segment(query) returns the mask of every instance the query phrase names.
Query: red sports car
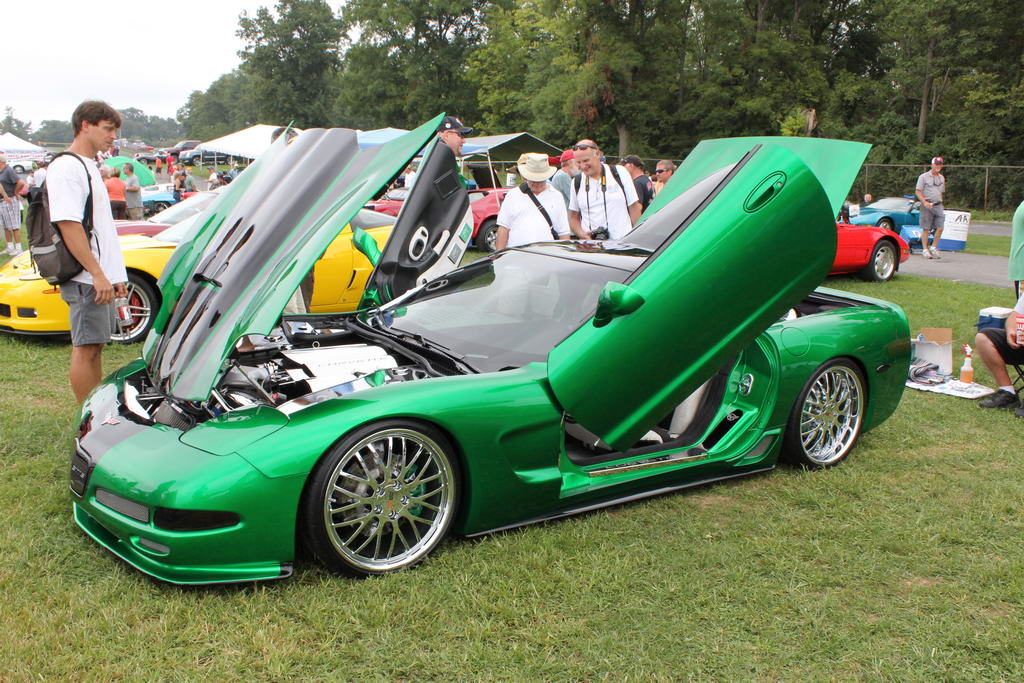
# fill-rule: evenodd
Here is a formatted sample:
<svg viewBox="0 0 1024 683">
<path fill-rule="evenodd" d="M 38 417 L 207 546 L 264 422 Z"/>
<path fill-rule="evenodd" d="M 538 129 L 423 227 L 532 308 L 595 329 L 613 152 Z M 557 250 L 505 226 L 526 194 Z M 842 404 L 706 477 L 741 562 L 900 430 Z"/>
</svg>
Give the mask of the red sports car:
<svg viewBox="0 0 1024 683">
<path fill-rule="evenodd" d="M 471 190 L 469 196 L 474 221 L 472 238 L 475 248 L 487 251 L 495 251 L 497 228 L 496 219 L 500 206 L 500 202 L 508 191 L 508 188 L 483 189 Z M 408 191 L 404 188 L 398 188 L 386 193 L 382 198 L 366 203 L 365 208 L 397 217 Z"/>
<path fill-rule="evenodd" d="M 831 274 L 839 274 L 854 273 L 863 279 L 871 281 L 887 281 L 895 275 L 900 265 L 908 259 L 910 252 L 910 247 L 898 234 L 884 227 L 869 225 L 853 225 L 848 223 L 838 222 L 837 227 L 838 242 L 836 255 Z"/>
</svg>

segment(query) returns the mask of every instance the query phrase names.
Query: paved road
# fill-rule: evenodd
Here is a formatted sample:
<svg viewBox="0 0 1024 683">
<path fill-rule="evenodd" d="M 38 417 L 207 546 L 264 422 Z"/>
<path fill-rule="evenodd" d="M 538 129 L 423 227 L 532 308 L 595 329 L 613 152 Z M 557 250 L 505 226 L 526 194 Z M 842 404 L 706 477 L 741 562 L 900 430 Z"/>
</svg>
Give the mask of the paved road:
<svg viewBox="0 0 1024 683">
<path fill-rule="evenodd" d="M 979 255 L 960 252 L 941 252 L 941 259 L 932 260 L 926 259 L 917 250 L 907 261 L 900 266 L 900 272 L 954 281 L 969 282 L 1005 288 L 1013 288 L 1008 279 L 1008 258 L 999 256 Z M 976 226 L 972 225 L 972 232 Z"/>
<path fill-rule="evenodd" d="M 994 235 L 1011 236 L 1011 223 L 990 223 L 976 222 L 972 221 L 970 227 L 968 237 L 972 234 Z"/>
</svg>

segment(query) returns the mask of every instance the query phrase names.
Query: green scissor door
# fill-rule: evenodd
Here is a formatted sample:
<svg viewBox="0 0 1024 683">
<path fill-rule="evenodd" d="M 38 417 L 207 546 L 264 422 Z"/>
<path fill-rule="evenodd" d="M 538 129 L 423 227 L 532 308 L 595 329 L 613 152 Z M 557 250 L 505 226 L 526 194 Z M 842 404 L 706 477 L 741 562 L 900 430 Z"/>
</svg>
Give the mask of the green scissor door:
<svg viewBox="0 0 1024 683">
<path fill-rule="evenodd" d="M 550 384 L 558 401 L 567 413 L 616 449 L 626 449 L 824 279 L 833 261 L 836 247 L 835 204 L 844 197 L 866 153 L 868 146 L 850 142 L 849 154 L 834 161 L 847 172 L 828 171 L 827 189 L 798 153 L 765 139 L 733 143 L 744 146 L 731 159 L 714 146 L 716 163 L 710 167 L 699 146 L 680 169 L 686 178 L 687 166 L 702 168 L 699 179 L 690 174 L 686 188 L 674 197 L 665 197 L 624 242 L 651 249 L 653 255 L 624 283 L 607 286 L 597 307 L 597 314 L 551 351 L 548 360 Z"/>
</svg>

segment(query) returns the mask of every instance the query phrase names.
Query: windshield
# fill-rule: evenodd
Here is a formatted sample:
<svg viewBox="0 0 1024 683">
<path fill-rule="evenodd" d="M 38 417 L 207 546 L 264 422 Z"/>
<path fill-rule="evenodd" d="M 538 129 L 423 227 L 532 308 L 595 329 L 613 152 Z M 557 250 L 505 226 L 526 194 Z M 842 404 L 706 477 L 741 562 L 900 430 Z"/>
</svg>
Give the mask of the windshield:
<svg viewBox="0 0 1024 683">
<path fill-rule="evenodd" d="M 213 192 L 201 192 L 167 208 L 155 214 L 147 220 L 157 223 L 166 223 L 170 225 L 174 225 L 206 208 L 218 195 Z"/>
<path fill-rule="evenodd" d="M 450 350 L 484 373 L 546 360 L 549 351 L 593 314 L 600 293 L 606 282 L 622 282 L 629 273 L 619 269 L 590 263 L 520 251 L 507 251 L 473 263 L 433 281 L 411 294 L 377 311 L 362 314 L 361 319 L 368 324 L 383 324 L 393 332 L 419 335 Z"/>
<path fill-rule="evenodd" d="M 695 215 L 702 205 L 715 191 L 736 165 L 732 164 L 713 173 L 684 191 L 661 209 L 643 221 L 631 232 L 622 238 L 623 242 L 654 252 Z"/>
<path fill-rule="evenodd" d="M 884 211 L 895 210 L 900 211 L 906 211 L 911 204 L 911 200 L 904 198 L 894 198 L 884 198 L 864 207 Z"/>
</svg>

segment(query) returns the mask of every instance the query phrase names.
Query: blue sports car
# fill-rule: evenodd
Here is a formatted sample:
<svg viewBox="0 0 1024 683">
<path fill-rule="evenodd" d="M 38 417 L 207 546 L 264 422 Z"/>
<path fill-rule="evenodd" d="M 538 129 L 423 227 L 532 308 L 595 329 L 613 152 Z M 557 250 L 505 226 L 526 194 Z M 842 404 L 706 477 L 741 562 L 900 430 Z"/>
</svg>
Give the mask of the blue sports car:
<svg viewBox="0 0 1024 683">
<path fill-rule="evenodd" d="M 856 225 L 877 225 L 899 233 L 901 228 L 906 225 L 913 226 L 919 226 L 919 217 L 920 203 L 913 195 L 903 197 L 885 197 L 861 207 L 859 215 L 851 218 L 850 223 Z"/>
</svg>

